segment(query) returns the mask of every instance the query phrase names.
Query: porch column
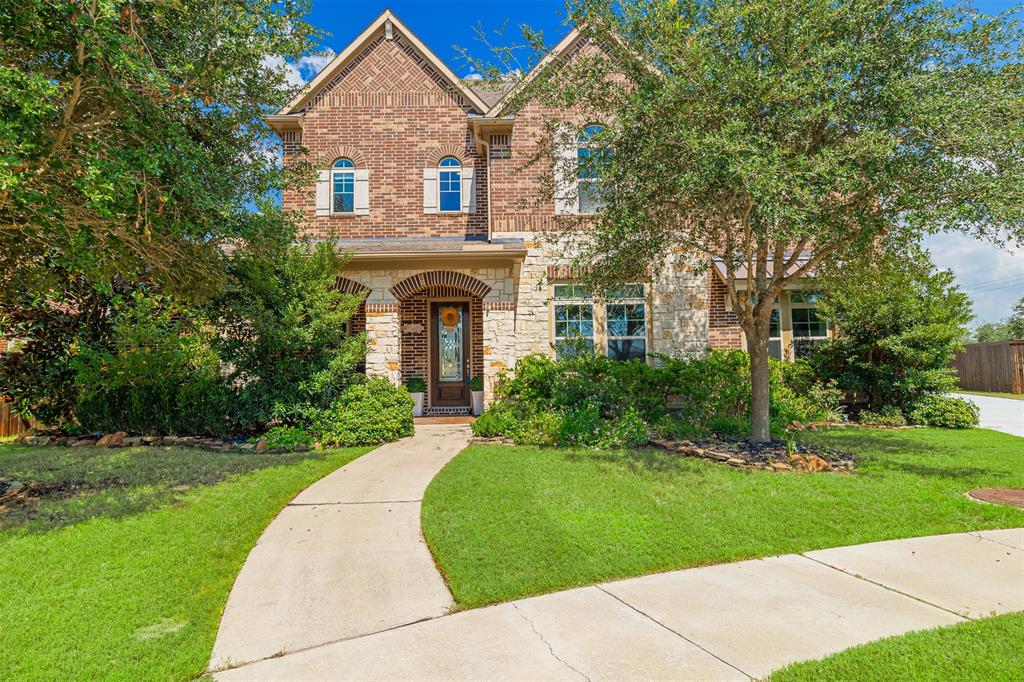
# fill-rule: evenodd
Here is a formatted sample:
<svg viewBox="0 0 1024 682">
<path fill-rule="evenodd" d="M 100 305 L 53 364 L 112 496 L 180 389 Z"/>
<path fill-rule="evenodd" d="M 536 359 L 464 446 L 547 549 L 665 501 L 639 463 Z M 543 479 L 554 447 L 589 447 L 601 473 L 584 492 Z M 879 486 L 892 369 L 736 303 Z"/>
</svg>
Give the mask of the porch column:
<svg viewBox="0 0 1024 682">
<path fill-rule="evenodd" d="M 366 371 L 368 376 L 384 376 L 397 385 L 401 383 L 400 362 L 400 343 L 399 304 L 366 304 L 366 330 L 368 341 L 368 351 L 366 359 Z"/>
<path fill-rule="evenodd" d="M 513 368 L 515 363 L 514 301 L 490 301 L 484 300 L 483 305 L 483 351 L 484 395 L 485 405 L 490 405 L 494 397 L 494 387 L 502 370 Z"/>
</svg>

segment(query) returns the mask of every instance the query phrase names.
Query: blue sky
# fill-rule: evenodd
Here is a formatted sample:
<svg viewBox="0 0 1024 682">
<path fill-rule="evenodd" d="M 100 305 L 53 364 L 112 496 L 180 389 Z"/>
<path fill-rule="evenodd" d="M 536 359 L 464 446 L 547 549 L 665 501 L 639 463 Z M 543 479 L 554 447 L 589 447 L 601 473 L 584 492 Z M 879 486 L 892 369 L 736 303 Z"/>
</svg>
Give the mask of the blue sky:
<svg viewBox="0 0 1024 682">
<path fill-rule="evenodd" d="M 562 0 L 477 0 L 470 2 L 459 0 L 399 0 L 388 2 L 377 0 L 314 0 L 310 22 L 331 34 L 323 39 L 323 48 L 339 52 L 386 8 L 390 9 L 460 77 L 472 73 L 470 66 L 462 60 L 454 46 L 463 46 L 481 58 L 486 58 L 486 50 L 476 39 L 473 27 L 480 23 L 488 31 L 498 30 L 507 23 L 506 37 L 494 39 L 497 44 L 507 44 L 518 37 L 517 26 L 524 23 L 543 31 L 548 44 L 556 43 L 568 29 L 563 23 L 564 7 Z M 998 320 L 1008 315 L 1013 304 L 1024 295 L 1024 250 L 1006 251 L 961 235 L 949 234 L 929 237 L 925 242 L 938 266 L 952 270 L 975 304 L 977 322 Z M 326 61 L 320 58 L 309 58 L 300 63 L 295 73 L 296 79 L 309 80 Z M 978 0 L 973 4 L 982 11 L 992 13 L 1011 8 L 1016 3 L 1008 0 Z"/>
</svg>

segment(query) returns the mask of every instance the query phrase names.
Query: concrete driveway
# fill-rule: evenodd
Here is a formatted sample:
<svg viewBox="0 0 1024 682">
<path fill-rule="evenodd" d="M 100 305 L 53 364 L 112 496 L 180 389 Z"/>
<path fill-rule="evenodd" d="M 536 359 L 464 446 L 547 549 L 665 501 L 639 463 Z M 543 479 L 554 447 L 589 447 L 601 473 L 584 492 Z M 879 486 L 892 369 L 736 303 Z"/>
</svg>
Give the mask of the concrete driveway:
<svg viewBox="0 0 1024 682">
<path fill-rule="evenodd" d="M 995 430 L 1017 436 L 1024 437 L 1024 400 L 1018 400 L 956 393 L 954 396 L 975 402 L 981 408 L 980 421 L 980 427 Z"/>
<path fill-rule="evenodd" d="M 216 673 L 217 680 L 523 680 L 583 680 L 659 679 L 746 680 L 760 678 L 788 663 L 816 658 L 883 637 L 1024 609 L 1024 528 L 898 540 L 672 572 L 613 582 L 437 617 L 376 633 L 328 642 L 346 627 L 324 633 L 322 645 Z M 352 615 L 349 610 L 334 614 L 343 621 Z"/>
</svg>

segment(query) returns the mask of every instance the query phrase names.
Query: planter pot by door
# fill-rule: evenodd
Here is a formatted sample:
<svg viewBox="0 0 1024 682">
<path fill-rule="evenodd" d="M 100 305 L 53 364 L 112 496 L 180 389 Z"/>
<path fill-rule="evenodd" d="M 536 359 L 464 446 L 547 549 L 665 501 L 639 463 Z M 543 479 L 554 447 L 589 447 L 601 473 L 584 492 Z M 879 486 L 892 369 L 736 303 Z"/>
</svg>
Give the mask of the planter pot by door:
<svg viewBox="0 0 1024 682">
<path fill-rule="evenodd" d="M 478 416 L 483 413 L 484 391 L 472 391 L 472 413 L 474 416 Z"/>
<path fill-rule="evenodd" d="M 421 392 L 413 392 L 411 394 L 414 400 L 413 415 L 415 417 L 422 417 L 424 410 L 424 403 L 425 393 Z"/>
</svg>

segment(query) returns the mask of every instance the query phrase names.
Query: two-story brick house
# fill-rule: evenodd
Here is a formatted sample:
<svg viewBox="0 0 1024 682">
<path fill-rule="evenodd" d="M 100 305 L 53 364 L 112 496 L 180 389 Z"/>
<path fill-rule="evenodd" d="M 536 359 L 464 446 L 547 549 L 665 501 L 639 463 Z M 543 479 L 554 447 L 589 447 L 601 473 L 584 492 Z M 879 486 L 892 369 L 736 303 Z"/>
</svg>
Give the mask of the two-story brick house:
<svg viewBox="0 0 1024 682">
<path fill-rule="evenodd" d="M 555 353 L 558 342 L 570 336 L 616 358 L 696 354 L 710 347 L 742 347 L 742 338 L 717 267 L 697 275 L 685 259 L 672 257 L 656 281 L 638 283 L 597 301 L 572 281 L 572 250 L 555 236 L 560 217 L 593 209 L 585 191 L 547 202 L 528 200 L 539 193 L 542 169 L 525 166 L 549 120 L 576 127 L 583 146 L 590 126 L 601 124 L 531 103 L 510 115 L 501 115 L 503 94 L 460 79 L 389 11 L 385 11 L 268 123 L 282 138 L 284 164 L 310 159 L 320 169 L 315 189 L 284 192 L 283 206 L 304 212 L 309 234 L 353 255 L 338 281 L 345 290 L 366 293 L 365 304 L 353 323 L 353 331 L 366 331 L 370 344 L 366 372 L 402 382 L 416 376 L 428 381 L 427 407 L 434 413 L 465 411 L 469 404 L 468 379 L 482 375 L 488 396 L 497 375 L 528 353 Z M 569 58 L 583 41 L 574 30 L 552 51 L 552 57 Z M 801 334 L 824 335 L 824 326 L 814 314 L 800 313 Z M 779 330 L 779 354 L 792 323 L 785 297 Z"/>
</svg>

